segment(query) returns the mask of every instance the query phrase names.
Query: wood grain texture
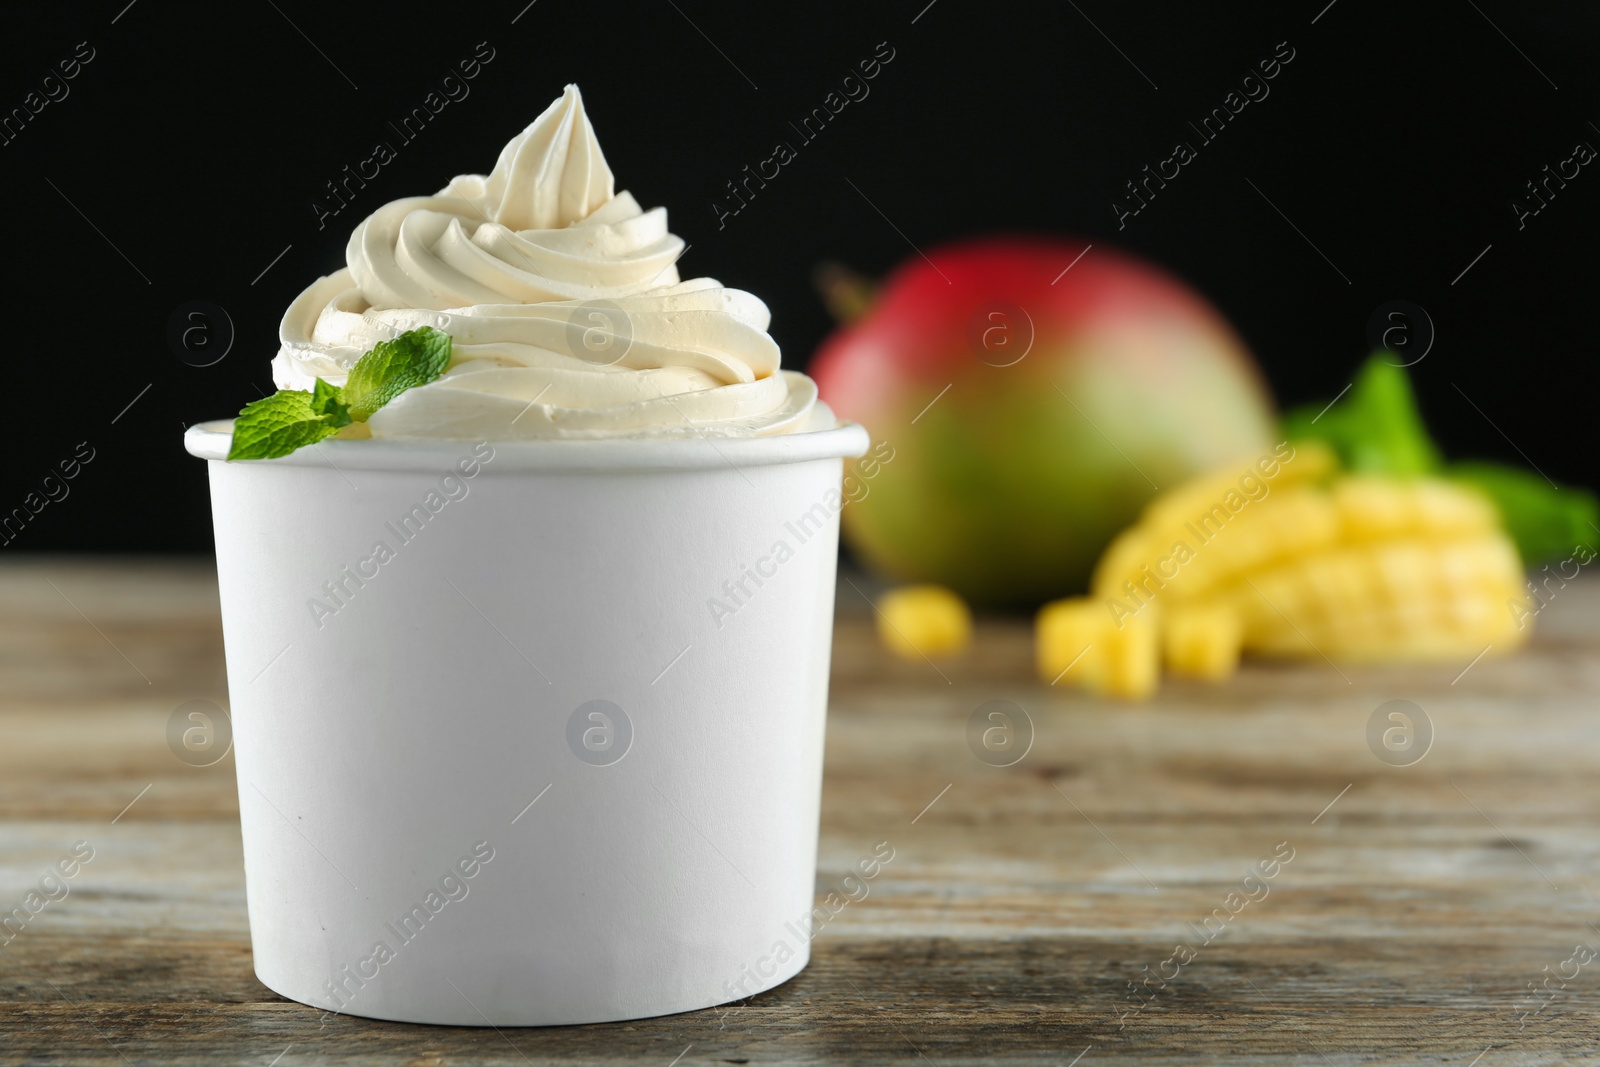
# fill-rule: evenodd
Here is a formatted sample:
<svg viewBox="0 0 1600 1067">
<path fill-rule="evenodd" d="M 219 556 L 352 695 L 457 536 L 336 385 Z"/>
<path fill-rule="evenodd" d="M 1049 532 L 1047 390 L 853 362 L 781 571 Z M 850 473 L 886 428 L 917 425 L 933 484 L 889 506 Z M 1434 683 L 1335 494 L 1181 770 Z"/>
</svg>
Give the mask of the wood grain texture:
<svg viewBox="0 0 1600 1067">
<path fill-rule="evenodd" d="M 1600 958 L 1552 981 L 1541 1012 L 1527 987 L 1562 969 L 1578 944 L 1600 948 L 1600 777 L 1600 583 L 1569 585 L 1540 616 L 1533 646 L 1513 657 L 1422 668 L 1251 667 L 1226 687 L 1169 684 L 1148 707 L 1116 707 L 1033 681 L 1025 621 L 984 619 L 973 652 L 955 663 L 893 662 L 879 649 L 863 595 L 841 585 L 818 882 L 823 893 L 879 840 L 897 851 L 864 900 L 848 905 L 815 940 L 812 965 L 791 983 L 739 1005 L 636 1023 L 498 1032 L 331 1018 L 271 994 L 252 975 L 231 756 L 208 768 L 187 767 L 166 748 L 166 719 L 186 699 L 226 700 L 211 568 L 193 563 L 40 561 L 0 566 L 0 910 L 9 910 L 74 840 L 91 841 L 96 856 L 0 953 L 0 1064 L 632 1064 L 809 1063 L 1062 1064 L 1206 1062 L 1323 1063 L 1555 1064 L 1600 1058 Z M 1026 758 L 1007 769 L 984 765 L 967 749 L 966 722 L 975 707 L 999 698 L 1027 709 L 1037 734 Z M 1437 734 L 1428 757 L 1409 767 L 1387 766 L 1367 749 L 1367 717 L 1387 699 L 1414 700 Z M 1195 930 L 1282 841 L 1294 856 L 1209 944 Z M 1128 984 L 1160 970 L 1181 941 L 1196 951 L 1175 977 L 1131 995 Z"/>
</svg>

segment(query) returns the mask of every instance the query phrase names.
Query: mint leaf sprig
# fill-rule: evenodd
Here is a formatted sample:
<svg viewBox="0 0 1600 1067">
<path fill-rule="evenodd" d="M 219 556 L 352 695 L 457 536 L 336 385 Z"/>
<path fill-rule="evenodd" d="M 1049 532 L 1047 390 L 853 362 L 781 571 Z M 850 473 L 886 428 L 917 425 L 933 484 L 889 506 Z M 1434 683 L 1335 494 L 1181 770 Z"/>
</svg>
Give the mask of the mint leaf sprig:
<svg viewBox="0 0 1600 1067">
<path fill-rule="evenodd" d="M 438 380 L 451 360 L 451 336 L 433 327 L 422 327 L 377 344 L 354 364 L 344 387 L 336 387 L 317 377 L 313 391 L 285 390 L 246 405 L 235 422 L 227 460 L 283 457 L 302 447 L 319 442 L 354 422 L 363 422 L 403 391 Z"/>
</svg>

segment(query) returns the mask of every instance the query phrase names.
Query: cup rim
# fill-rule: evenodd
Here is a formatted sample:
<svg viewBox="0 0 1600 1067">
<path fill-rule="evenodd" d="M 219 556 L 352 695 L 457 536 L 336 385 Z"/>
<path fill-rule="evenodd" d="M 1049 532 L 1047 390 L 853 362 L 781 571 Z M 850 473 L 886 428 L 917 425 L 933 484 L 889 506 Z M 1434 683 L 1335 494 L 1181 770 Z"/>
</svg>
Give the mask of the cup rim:
<svg viewBox="0 0 1600 1067">
<path fill-rule="evenodd" d="M 527 470 L 590 471 L 700 470 L 775 465 L 825 459 L 858 458 L 870 447 L 870 434 L 860 424 L 842 421 L 829 429 L 756 437 L 628 438 L 492 441 L 494 463 L 483 472 L 495 474 Z M 470 457 L 479 441 L 426 439 L 331 439 L 276 459 L 236 461 L 246 465 L 337 467 L 370 470 L 437 471 Z M 231 442 L 233 418 L 200 422 L 185 429 L 184 446 L 191 455 L 210 461 L 224 462 Z"/>
</svg>

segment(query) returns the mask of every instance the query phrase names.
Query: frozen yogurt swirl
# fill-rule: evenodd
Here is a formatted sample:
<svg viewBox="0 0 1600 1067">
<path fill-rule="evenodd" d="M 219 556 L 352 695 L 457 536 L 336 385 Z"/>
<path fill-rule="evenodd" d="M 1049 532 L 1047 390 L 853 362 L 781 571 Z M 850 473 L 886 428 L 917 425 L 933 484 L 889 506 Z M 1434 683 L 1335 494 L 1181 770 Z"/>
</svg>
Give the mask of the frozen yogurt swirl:
<svg viewBox="0 0 1600 1067">
<path fill-rule="evenodd" d="M 372 416 L 368 424 L 374 437 L 486 439 L 671 436 L 753 436 L 832 427 L 833 417 L 806 376 L 780 370 L 780 350 L 768 333 L 769 311 L 757 297 L 706 278 L 680 281 L 675 264 L 685 244 L 668 230 L 665 208 L 642 209 L 628 192 L 618 192 L 574 85 L 503 149 L 490 175 L 460 175 L 436 196 L 400 199 L 382 207 L 358 225 L 346 248 L 346 268 L 316 281 L 291 304 L 282 321 L 273 377 L 280 388 L 309 389 L 317 376 L 339 386 L 356 360 L 378 342 L 427 324 L 452 336 L 454 361 L 440 380 L 403 393 Z"/>
</svg>

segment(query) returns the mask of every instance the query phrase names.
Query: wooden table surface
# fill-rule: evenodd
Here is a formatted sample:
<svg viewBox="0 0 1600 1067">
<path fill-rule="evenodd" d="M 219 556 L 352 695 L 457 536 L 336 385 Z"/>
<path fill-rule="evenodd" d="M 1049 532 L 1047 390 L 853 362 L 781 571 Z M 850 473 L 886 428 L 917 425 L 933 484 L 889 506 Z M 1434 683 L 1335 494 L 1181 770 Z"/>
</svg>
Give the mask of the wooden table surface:
<svg viewBox="0 0 1600 1067">
<path fill-rule="evenodd" d="M 412 1026 L 321 1014 L 268 992 L 252 975 L 232 756 L 202 769 L 177 760 L 165 741 L 169 715 L 186 700 L 226 701 L 214 576 L 208 562 L 12 560 L 0 572 L 0 910 L 9 911 L 76 840 L 90 841 L 94 858 L 0 952 L 0 1063 L 107 1064 L 758 1064 L 773 1063 L 1076 1064 L 1186 1062 L 1547 1064 L 1599 1059 L 1600 815 L 1600 582 L 1570 584 L 1542 611 L 1534 644 L 1514 656 L 1415 669 L 1255 666 L 1222 688 L 1169 683 L 1150 706 L 1112 706 L 1032 680 L 1026 622 L 986 619 L 968 656 L 939 666 L 891 661 L 875 642 L 864 597 L 842 585 L 824 787 L 819 888 L 884 839 L 896 850 L 892 864 L 814 940 L 811 966 L 792 982 L 741 1005 L 625 1024 L 505 1031 Z M 966 724 L 975 707 L 998 698 L 1022 705 L 1036 728 L 1028 756 L 1006 769 L 981 763 L 968 748 Z M 1433 724 L 1432 750 L 1408 767 L 1382 762 L 1368 746 L 1368 717 L 1390 699 L 1412 700 Z M 1246 881 L 1253 864 L 1293 853 L 1290 861 Z"/>
</svg>

